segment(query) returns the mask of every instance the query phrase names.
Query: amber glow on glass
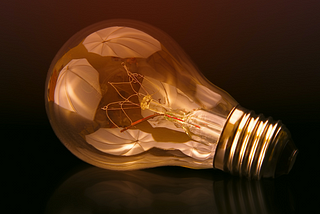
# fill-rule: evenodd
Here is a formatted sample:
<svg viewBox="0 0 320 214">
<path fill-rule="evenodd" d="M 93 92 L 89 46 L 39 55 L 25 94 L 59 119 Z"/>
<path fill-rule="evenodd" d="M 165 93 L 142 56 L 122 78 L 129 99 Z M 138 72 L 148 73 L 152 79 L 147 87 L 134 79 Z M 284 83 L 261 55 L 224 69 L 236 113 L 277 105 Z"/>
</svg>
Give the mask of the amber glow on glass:
<svg viewBox="0 0 320 214">
<path fill-rule="evenodd" d="M 205 79 L 182 50 L 171 38 L 161 31 L 143 23 L 127 20 L 110 20 L 88 27 L 71 38 L 60 50 L 53 61 L 48 73 L 46 87 L 46 108 L 52 127 L 59 138 L 71 152 L 81 159 L 98 167 L 116 170 L 127 170 L 169 165 L 175 165 L 193 168 L 214 168 L 249 177 L 269 177 L 274 175 L 282 153 L 291 142 L 289 132 L 277 122 L 257 116 L 243 108 L 228 94 Z M 294 161 L 296 154 L 295 148 L 284 161 L 285 166 Z M 282 132 L 288 134 L 282 136 L 279 144 L 272 141 Z M 272 162 L 264 160 L 271 155 L 270 150 L 277 150 L 272 155 L 276 154 Z"/>
</svg>

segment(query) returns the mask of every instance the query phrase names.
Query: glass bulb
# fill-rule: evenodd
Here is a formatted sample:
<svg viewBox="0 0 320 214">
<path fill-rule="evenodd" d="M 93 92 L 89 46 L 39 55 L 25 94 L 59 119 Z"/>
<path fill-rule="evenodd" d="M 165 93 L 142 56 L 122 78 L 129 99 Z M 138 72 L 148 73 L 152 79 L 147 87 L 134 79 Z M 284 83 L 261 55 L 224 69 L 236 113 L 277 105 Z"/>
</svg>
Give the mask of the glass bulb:
<svg viewBox="0 0 320 214">
<path fill-rule="evenodd" d="M 252 178 L 271 177 L 289 172 L 295 160 L 297 151 L 291 139 L 289 131 L 281 123 L 254 113 L 243 108 L 227 93 L 211 83 L 202 75 L 178 45 L 166 34 L 147 24 L 130 20 L 109 20 L 91 26 L 77 33 L 58 52 L 51 65 L 47 77 L 45 92 L 46 110 L 53 129 L 64 145 L 75 155 L 84 161 L 99 167 L 116 170 L 128 170 L 171 165 L 175 165 L 198 169 L 213 168 Z"/>
</svg>

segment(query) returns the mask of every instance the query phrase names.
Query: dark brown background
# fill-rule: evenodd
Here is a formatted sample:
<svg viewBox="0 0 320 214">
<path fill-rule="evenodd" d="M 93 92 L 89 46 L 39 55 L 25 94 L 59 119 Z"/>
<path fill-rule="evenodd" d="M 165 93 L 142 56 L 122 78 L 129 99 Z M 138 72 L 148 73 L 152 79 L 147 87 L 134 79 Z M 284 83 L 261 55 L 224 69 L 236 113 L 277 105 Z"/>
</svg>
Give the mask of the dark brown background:
<svg viewBox="0 0 320 214">
<path fill-rule="evenodd" d="M 87 26 L 103 20 L 117 18 L 134 19 L 148 23 L 166 32 L 182 47 L 208 79 L 231 94 L 242 106 L 283 121 L 291 131 L 294 140 L 300 151 L 296 165 L 291 174 L 283 179 L 289 179 L 296 204 L 294 208 L 295 212 L 303 211 L 313 199 L 310 195 L 314 190 L 317 179 L 313 177 L 319 170 L 318 152 L 320 140 L 317 136 L 319 131 L 320 109 L 320 4 L 318 0 L 310 1 L 211 1 L 183 1 L 161 0 L 145 1 L 108 0 L 100 1 L 96 0 L 84 1 L 69 0 L 63 1 L 39 1 L 5 0 L 0 3 L 0 32 L 1 49 L 0 54 L 1 82 L 0 86 L 1 102 L 0 110 L 1 114 L 2 147 L 3 169 L 6 174 L 7 181 L 15 181 L 5 193 L 13 204 L 11 208 L 42 210 L 55 187 L 69 170 L 81 162 L 67 151 L 57 139 L 49 126 L 44 107 L 44 87 L 47 71 L 52 60 L 62 45 L 74 34 Z M 25 207 L 13 206 L 22 203 Z M 29 203 L 24 200 L 35 198 Z"/>
</svg>

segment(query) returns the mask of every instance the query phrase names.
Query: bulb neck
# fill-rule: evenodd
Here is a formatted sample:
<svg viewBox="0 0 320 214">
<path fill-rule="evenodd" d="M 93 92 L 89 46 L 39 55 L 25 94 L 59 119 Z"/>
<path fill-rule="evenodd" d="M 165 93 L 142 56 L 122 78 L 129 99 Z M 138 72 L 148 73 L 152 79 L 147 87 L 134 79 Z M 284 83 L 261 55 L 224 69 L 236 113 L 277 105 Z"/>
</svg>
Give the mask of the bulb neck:
<svg viewBox="0 0 320 214">
<path fill-rule="evenodd" d="M 235 108 L 230 114 L 220 138 L 218 144 L 213 164 L 215 168 L 220 169 L 229 173 L 256 179 L 260 179 L 262 177 L 275 177 L 283 174 L 287 174 L 291 169 L 295 161 L 298 151 L 291 139 L 290 134 L 286 127 L 279 121 L 275 121 L 271 118 L 266 118 L 262 115 L 258 115 L 242 107 L 239 106 Z"/>
</svg>

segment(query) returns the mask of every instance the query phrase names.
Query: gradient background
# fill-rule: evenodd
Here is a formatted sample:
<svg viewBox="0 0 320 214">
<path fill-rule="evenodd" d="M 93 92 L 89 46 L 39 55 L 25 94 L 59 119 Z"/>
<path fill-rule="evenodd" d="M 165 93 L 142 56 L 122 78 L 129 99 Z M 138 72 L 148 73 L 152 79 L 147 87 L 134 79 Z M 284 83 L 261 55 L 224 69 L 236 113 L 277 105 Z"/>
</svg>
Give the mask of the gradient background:
<svg viewBox="0 0 320 214">
<path fill-rule="evenodd" d="M 296 164 L 292 172 L 293 185 L 302 184 L 294 189 L 296 195 L 303 193 L 308 195 L 315 190 L 313 184 L 302 180 L 307 177 L 311 179 L 319 170 L 318 154 L 320 141 L 317 135 L 319 131 L 320 109 L 320 1 L 283 0 L 271 1 L 199 1 L 149 0 L 137 1 L 115 0 L 96 0 L 84 1 L 68 0 L 62 1 L 10 0 L 1 0 L 0 5 L 0 39 L 1 43 L 0 60 L 0 75 L 1 121 L 3 160 L 1 164 L 6 171 L 8 180 L 14 181 L 18 188 L 15 193 L 8 189 L 8 194 L 22 199 L 32 192 L 43 191 L 35 196 L 37 202 L 27 203 L 35 206 L 39 202 L 44 203 L 57 182 L 69 169 L 81 162 L 70 154 L 56 138 L 49 124 L 44 107 L 44 84 L 51 61 L 60 48 L 70 37 L 83 28 L 102 20 L 120 18 L 139 20 L 155 26 L 170 35 L 185 51 L 209 80 L 232 95 L 242 106 L 278 120 L 282 120 L 292 132 L 293 139 L 300 151 Z M 301 198 L 301 206 L 310 199 Z"/>
</svg>

